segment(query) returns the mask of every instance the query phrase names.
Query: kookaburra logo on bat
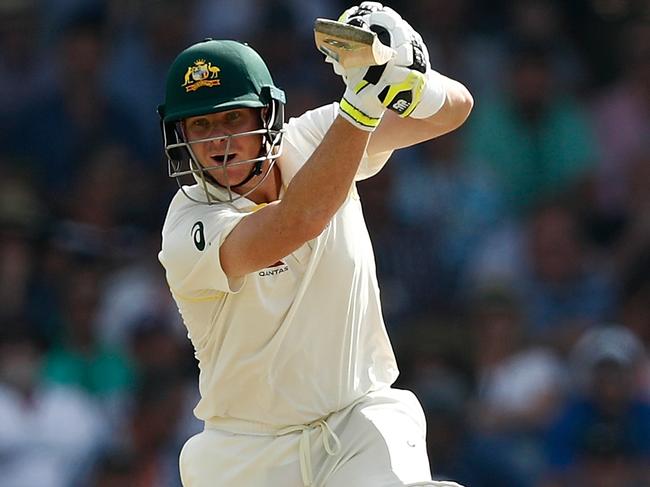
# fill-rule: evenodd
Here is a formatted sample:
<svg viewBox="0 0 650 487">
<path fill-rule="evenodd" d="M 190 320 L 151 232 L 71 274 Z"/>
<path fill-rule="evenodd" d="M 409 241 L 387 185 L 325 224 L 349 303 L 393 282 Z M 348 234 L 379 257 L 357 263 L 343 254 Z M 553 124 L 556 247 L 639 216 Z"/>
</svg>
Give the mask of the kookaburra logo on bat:
<svg viewBox="0 0 650 487">
<path fill-rule="evenodd" d="M 181 85 L 186 88 L 186 92 L 194 91 L 202 87 L 206 86 L 208 87 L 220 85 L 220 80 L 217 78 L 220 71 L 219 67 L 215 66 L 203 59 L 197 59 L 192 66 L 189 66 L 184 76 L 184 83 Z"/>
</svg>

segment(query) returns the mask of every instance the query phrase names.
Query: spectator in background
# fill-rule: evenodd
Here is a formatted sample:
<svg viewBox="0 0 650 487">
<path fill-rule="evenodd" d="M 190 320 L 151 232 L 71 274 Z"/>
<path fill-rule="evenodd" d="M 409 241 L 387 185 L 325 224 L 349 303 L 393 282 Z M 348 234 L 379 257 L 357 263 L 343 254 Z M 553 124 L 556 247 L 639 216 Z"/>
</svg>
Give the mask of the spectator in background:
<svg viewBox="0 0 650 487">
<path fill-rule="evenodd" d="M 55 54 L 59 70 L 56 88 L 36 94 L 31 104 L 23 108 L 14 118 L 8 130 L 5 148 L 9 153 L 28 161 L 53 204 L 59 203 L 56 198 L 63 194 L 90 152 L 96 145 L 118 140 L 140 156 L 144 138 L 138 131 L 129 110 L 124 106 L 107 99 L 102 83 L 102 72 L 108 67 L 106 59 L 107 39 L 105 35 L 105 20 L 102 11 L 84 9 L 69 20 L 57 41 Z"/>
<path fill-rule="evenodd" d="M 594 214 L 589 215 L 600 223 L 597 237 L 604 243 L 609 244 L 619 236 L 616 231 L 626 224 L 629 212 L 635 213 L 633 206 L 636 202 L 636 197 L 647 201 L 647 195 L 634 190 L 636 185 L 644 185 L 647 193 L 648 175 L 642 168 L 648 166 L 650 126 L 650 22 L 647 20 L 631 23 L 625 28 L 621 43 L 621 57 L 624 63 L 622 76 L 600 93 L 593 104 L 596 133 L 602 149 L 602 156 L 595 175 L 595 196 L 592 202 Z M 645 221 L 649 220 L 647 205 L 645 211 Z"/>
<path fill-rule="evenodd" d="M 331 65 L 324 62 L 324 56 L 314 55 L 313 38 L 313 22 L 304 22 L 305 17 L 303 13 L 313 7 L 313 2 L 308 2 L 293 0 L 281 0 L 272 3 L 264 2 L 264 14 L 260 19 L 260 25 L 251 40 L 251 45 L 256 48 L 268 64 L 281 67 L 274 74 L 274 79 L 278 87 L 293 95 L 288 98 L 285 113 L 287 118 L 298 117 L 315 106 L 327 104 L 332 99 L 336 97 L 340 82 L 330 69 Z M 277 35 L 278 25 L 284 25 L 285 29 L 282 36 Z M 311 31 L 307 42 L 303 31 L 306 26 Z M 334 19 L 338 14 L 337 8 L 328 9 Z M 322 10 L 319 16 L 326 16 L 326 12 Z M 319 86 L 318 90 L 308 89 L 314 86 Z M 298 96 L 294 98 L 294 90 Z M 312 91 L 307 95 L 306 90 Z M 297 64 L 296 59 L 301 59 Z M 291 46 L 290 50 L 285 46 Z"/>
<path fill-rule="evenodd" d="M 95 268 L 72 270 L 66 280 L 62 306 L 65 330 L 61 339 L 47 354 L 44 372 L 46 379 L 52 382 L 73 386 L 83 390 L 100 401 L 111 420 L 119 420 L 124 402 L 133 384 L 133 371 L 124 351 L 118 348 L 106 346 L 98 338 L 95 324 L 101 276 Z"/>
<path fill-rule="evenodd" d="M 182 445 L 187 437 L 199 433 L 203 428 L 203 424 L 191 413 L 199 399 L 199 392 L 194 379 L 196 372 L 197 363 L 191 354 L 191 348 L 187 342 L 186 337 L 178 333 L 179 326 L 177 322 L 165 321 L 165 317 L 147 316 L 141 318 L 131 326 L 129 341 L 129 349 L 133 365 L 140 384 L 144 383 L 148 377 L 164 377 L 171 374 L 178 382 L 180 398 L 180 412 L 174 421 L 176 426 L 171 428 L 173 437 Z"/>
<path fill-rule="evenodd" d="M 621 284 L 621 294 L 617 321 L 626 325 L 642 342 L 647 350 L 650 350 L 650 247 L 646 247 L 636 258 L 631 259 L 620 274 Z M 650 355 L 646 355 L 646 359 L 640 366 L 640 392 L 646 399 L 650 401 Z"/>
<path fill-rule="evenodd" d="M 45 486 L 50 487 L 69 487 L 74 479 L 86 470 L 95 453 L 108 436 L 104 420 L 96 404 L 78 389 L 66 386 L 47 384 L 42 377 L 43 346 L 27 323 L 15 319 L 3 321 L 0 337 L 0 483 L 3 487 Z"/>
<path fill-rule="evenodd" d="M 180 487 L 180 477 L 177 459 L 185 438 L 177 435 L 185 401 L 185 382 L 177 371 L 154 371 L 141 377 L 131 403 L 130 413 L 116 437 L 115 448 L 128 453 L 133 460 L 133 469 L 130 475 L 136 487 Z"/>
<path fill-rule="evenodd" d="M 141 487 L 135 482 L 134 473 L 136 468 L 134 458 L 129 452 L 116 449 L 103 452 L 95 463 L 91 473 L 85 485 L 89 487 Z"/>
<path fill-rule="evenodd" d="M 490 439 L 499 443 L 503 452 L 533 486 L 538 478 L 544 465 L 544 457 L 540 442 L 541 436 L 560 405 L 566 389 L 564 365 L 554 351 L 531 340 L 526 334 L 526 329 L 519 299 L 515 290 L 495 287 L 483 290 L 474 300 L 470 317 L 473 335 L 475 370 L 477 383 L 476 400 L 473 419 L 477 436 Z"/>
<path fill-rule="evenodd" d="M 219 33 L 219 38 L 230 39 L 249 39 L 259 30 L 265 11 L 265 5 L 269 4 L 263 0 L 221 0 L 217 2 L 210 0 L 197 0 L 195 10 L 191 18 L 193 24 L 192 28 L 193 32 L 206 33 Z M 271 6 L 275 6 L 275 1 Z"/>
<path fill-rule="evenodd" d="M 124 348 L 129 346 L 130 340 L 144 317 L 153 317 L 172 328 L 184 343 L 188 340 L 181 325 L 177 307 L 168 290 L 163 271 L 152 250 L 159 248 L 160 240 L 158 233 L 151 233 L 148 226 L 138 227 L 141 233 L 134 233 L 134 240 L 121 248 L 123 258 L 113 263 L 104 277 L 102 291 L 97 312 L 97 332 L 101 341 L 112 346 Z M 152 219 L 152 224 L 156 225 L 159 221 Z M 126 248 L 131 252 L 123 252 Z"/>
<path fill-rule="evenodd" d="M 523 294 L 524 311 L 532 338 L 542 343 L 551 344 L 563 352 L 574 343 L 578 335 L 586 328 L 613 317 L 616 300 L 616 293 L 606 269 L 591 253 L 575 215 L 567 207 L 556 204 L 549 204 L 538 209 L 531 219 L 527 232 L 528 273 L 524 276 L 519 288 Z"/>
<path fill-rule="evenodd" d="M 533 487 L 532 481 L 514 460 L 512 453 L 499 439 L 476 433 L 468 413 L 471 403 L 466 382 L 449 368 L 439 367 L 434 374 L 430 369 L 428 375 L 429 383 L 420 382 L 417 388 L 427 417 L 427 444 L 433 475 L 439 478 L 454 478 L 466 485 L 474 487 Z"/>
<path fill-rule="evenodd" d="M 21 314 L 29 307 L 31 295 L 31 281 L 36 265 L 36 252 L 37 242 L 41 235 L 45 221 L 45 210 L 36 190 L 27 179 L 9 172 L 5 174 L 0 183 L 0 321 Z M 14 163 L 10 160 L 9 165 Z"/>
<path fill-rule="evenodd" d="M 639 0 L 609 1 L 591 0 L 582 0 L 561 3 L 566 12 L 574 41 L 579 47 L 581 57 L 588 68 L 590 76 L 590 90 L 585 91 L 585 95 L 594 96 L 594 90 L 610 84 L 620 77 L 623 60 L 622 46 L 621 42 L 627 25 L 643 18 L 647 19 L 647 2 Z"/>
<path fill-rule="evenodd" d="M 27 105 L 33 103 L 34 93 L 49 93 L 52 89 L 56 64 L 46 52 L 38 0 L 15 0 L 0 2 L 0 100 L 2 100 L 2 108 L 0 118 L 0 141 L 3 137 L 3 134 L 12 122 L 12 117 Z"/>
<path fill-rule="evenodd" d="M 465 272 L 467 256 L 473 254 L 482 246 L 484 235 L 504 218 L 503 203 L 495 185 L 486 171 L 463 160 L 461 148 L 463 129 L 456 133 L 449 134 L 445 137 L 417 146 L 398 162 L 399 169 L 393 171 L 395 180 L 391 193 L 395 207 L 395 217 L 400 224 L 412 228 L 426 236 L 425 241 L 432 243 L 425 251 L 439 264 L 434 275 L 444 301 L 458 299 L 458 280 Z"/>
<path fill-rule="evenodd" d="M 147 249 L 148 240 L 145 234 L 149 227 L 162 217 L 161 210 L 157 205 L 158 194 L 169 185 L 155 187 L 158 178 L 149 176 L 143 165 L 124 144 L 108 142 L 102 144 L 94 145 L 73 179 L 69 182 L 69 189 L 59 199 L 60 214 L 59 219 L 71 232 L 94 234 L 106 248 L 100 255 L 111 260 L 110 265 L 114 267 L 141 256 Z M 78 239 L 80 235 L 73 235 L 70 240 Z"/>
<path fill-rule="evenodd" d="M 195 371 L 188 367 L 187 352 L 188 346 L 185 339 L 178 334 L 175 327 L 176 323 L 172 324 L 159 317 L 153 316 L 144 316 L 131 326 L 128 347 L 137 376 L 141 378 L 153 373 L 163 373 L 172 372 L 177 373 L 190 372 L 187 377 L 192 377 Z M 195 365 L 194 358 L 191 365 Z"/>
<path fill-rule="evenodd" d="M 210 0 L 198 0 L 193 19 L 193 32 L 218 32 L 220 38 L 229 39 L 243 39 L 250 38 L 258 34 L 265 21 L 272 17 L 277 25 L 283 25 L 283 31 L 296 30 L 298 35 L 304 40 L 312 41 L 313 37 L 313 25 L 309 22 L 301 22 L 294 24 L 292 20 L 285 17 L 286 13 L 301 19 L 313 19 L 317 17 L 336 18 L 340 13 L 340 9 L 348 6 L 347 2 L 342 2 L 338 0 L 314 0 L 307 2 L 300 0 L 277 0 L 270 2 L 263 0 L 221 0 L 217 2 Z M 291 29 L 287 29 L 287 24 L 291 24 Z"/>
<path fill-rule="evenodd" d="M 627 263 L 620 276 L 622 285 L 621 299 L 619 310 L 618 321 L 626 324 L 643 342 L 650 351 L 650 247 L 646 247 L 641 253 Z"/>
<path fill-rule="evenodd" d="M 636 380 L 639 365 L 646 357 L 646 352 L 637 338 L 623 326 L 614 325 L 595 328 L 585 333 L 572 351 L 571 360 L 576 385 L 575 396 L 568 402 L 548 431 L 547 445 L 549 468 L 546 481 L 541 485 L 556 487 L 632 487 L 646 485 L 650 482 L 650 403 L 640 398 Z"/>
<path fill-rule="evenodd" d="M 51 217 L 42 237 L 37 243 L 34 266 L 30 282 L 29 300 L 25 306 L 24 312 L 35 324 L 40 334 L 51 347 L 55 343 L 60 344 L 65 332 L 63 309 L 66 303 L 67 283 L 71 276 L 71 270 L 89 268 L 94 269 L 98 274 L 102 274 L 113 264 L 112 243 L 105 235 L 89 226 L 80 225 Z"/>
<path fill-rule="evenodd" d="M 412 388 L 420 397 L 427 419 L 427 446 L 433 476 L 442 479 L 455 479 L 467 486 L 478 487 L 532 487 L 520 465 L 515 462 L 510 447 L 498 438 L 477 432 L 471 415 L 473 382 L 470 352 L 476 344 L 471 339 L 468 328 L 455 317 L 441 318 L 437 311 L 406 323 L 392 338 L 397 339 L 401 372 L 398 381 L 398 387 Z"/>
<path fill-rule="evenodd" d="M 451 2 L 444 0 L 429 0 L 425 1 L 402 1 L 405 14 L 414 20 L 414 25 L 421 28 L 421 32 L 428 47 L 432 63 L 445 72 L 452 73 L 460 79 L 466 80 L 471 88 L 477 90 L 477 100 L 493 95 L 502 82 L 503 65 L 505 61 L 504 42 L 502 34 L 504 21 L 500 19 L 498 32 L 486 31 L 485 26 L 480 23 L 486 19 L 478 11 L 478 5 L 470 0 L 458 0 Z M 502 13 L 495 9 L 491 9 L 491 13 Z"/>
<path fill-rule="evenodd" d="M 637 264 L 650 258 L 650 151 L 640 153 L 629 165 L 628 178 L 628 186 L 626 191 L 624 223 L 615 242 L 609 247 L 613 255 L 612 261 L 619 277 L 624 278 L 625 274 Z M 646 301 L 645 313 L 650 315 L 650 301 Z M 646 331 L 640 333 L 644 336 L 650 333 L 650 328 Z"/>
<path fill-rule="evenodd" d="M 585 237 L 575 212 L 564 202 L 559 200 L 547 202 L 539 206 L 524 225 L 515 225 L 496 230 L 493 235 L 487 237 L 484 248 L 471 258 L 465 280 L 469 290 L 496 283 L 505 285 L 518 290 L 526 335 L 539 344 L 549 345 L 564 354 L 585 328 L 613 318 L 617 303 L 617 289 L 612 282 L 612 273 L 607 261 L 598 257 Z"/>
<path fill-rule="evenodd" d="M 580 96 L 579 90 L 588 82 L 583 61 L 571 35 L 572 26 L 567 22 L 567 13 L 560 0 L 522 0 L 515 2 L 509 2 L 506 7 L 506 12 L 508 27 L 506 35 L 509 40 L 547 46 L 547 61 L 551 70 L 554 74 L 555 82 L 563 91 Z"/>
<path fill-rule="evenodd" d="M 525 43 L 515 44 L 509 62 L 509 78 L 500 97 L 477 104 L 477 114 L 467 126 L 467 159 L 490 171 L 502 194 L 507 208 L 516 216 L 521 217 L 546 198 L 575 190 L 591 169 L 596 160 L 595 141 L 588 122 L 586 113 L 576 101 L 564 92 L 562 86 L 558 86 L 549 59 L 549 52 L 547 46 Z"/>
<path fill-rule="evenodd" d="M 132 183 L 128 175 L 132 170 L 131 165 L 139 165 L 124 147 L 117 144 L 106 144 L 94 146 L 73 180 L 69 182 L 71 186 L 69 190 L 63 197 L 65 208 L 65 218 L 79 224 L 91 226 L 99 231 L 107 233 L 114 230 L 121 224 L 127 223 L 122 220 L 124 214 L 127 210 L 126 192 L 126 187 Z"/>
<path fill-rule="evenodd" d="M 433 475 L 439 478 L 453 478 L 473 487 L 533 487 L 532 479 L 527 478 L 525 474 L 513 460 L 512 456 L 496 439 L 475 435 L 467 417 L 465 404 L 461 402 L 448 402 L 444 399 L 426 395 L 422 397 L 424 410 L 427 415 L 427 440 L 430 445 L 429 452 Z"/>
<path fill-rule="evenodd" d="M 129 341 L 141 331 L 139 327 L 143 316 L 151 315 L 156 316 L 165 324 L 174 330 L 175 335 L 185 342 L 187 337 L 180 331 L 179 325 L 178 312 L 170 298 L 169 293 L 164 293 L 164 277 L 160 276 L 159 269 L 140 259 L 136 259 L 130 264 L 121 269 L 116 269 L 106 277 L 106 285 L 102 294 L 97 316 L 98 334 L 105 343 L 120 347 L 129 347 Z"/>
<path fill-rule="evenodd" d="M 161 167 L 159 123 L 156 107 L 164 95 L 164 80 L 168 67 L 178 52 L 191 43 L 195 38 L 217 35 L 210 31 L 192 31 L 192 20 L 194 16 L 195 0 L 158 0 L 141 2 L 110 2 L 112 43 L 106 49 L 103 75 L 104 89 L 113 104 L 126 104 L 129 108 L 129 115 L 141 136 L 137 142 L 139 147 L 134 153 L 144 164 L 148 172 L 146 176 L 164 186 L 164 178 L 157 178 L 156 168 Z"/>
<path fill-rule="evenodd" d="M 432 252 L 433 246 L 430 233 L 423 232 L 420 227 L 405 225 L 398 220 L 393 199 L 396 171 L 402 161 L 397 161 L 399 154 L 394 155 L 394 165 L 388 165 L 372 178 L 372 182 L 358 182 L 358 189 L 364 204 L 364 214 L 372 240 L 377 266 L 378 278 L 382 284 L 382 305 L 387 327 L 395 330 L 399 328 L 411 318 L 425 312 L 439 302 L 440 292 L 440 283 L 430 277 L 437 275 L 437 264 Z"/>
</svg>

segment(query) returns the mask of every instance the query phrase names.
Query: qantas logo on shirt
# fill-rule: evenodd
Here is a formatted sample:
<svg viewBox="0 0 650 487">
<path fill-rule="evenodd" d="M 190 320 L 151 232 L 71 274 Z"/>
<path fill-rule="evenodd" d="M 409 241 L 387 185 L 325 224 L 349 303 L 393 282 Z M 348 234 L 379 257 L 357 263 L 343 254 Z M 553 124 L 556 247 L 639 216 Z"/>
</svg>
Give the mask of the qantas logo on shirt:
<svg viewBox="0 0 650 487">
<path fill-rule="evenodd" d="M 196 247 L 199 251 L 203 251 L 205 248 L 205 244 L 204 227 L 202 222 L 198 220 L 193 226 L 191 231 L 194 243 Z"/>
<path fill-rule="evenodd" d="M 272 276 L 280 274 L 288 270 L 288 266 L 281 260 L 269 267 L 258 272 L 258 276 L 263 277 Z"/>
</svg>

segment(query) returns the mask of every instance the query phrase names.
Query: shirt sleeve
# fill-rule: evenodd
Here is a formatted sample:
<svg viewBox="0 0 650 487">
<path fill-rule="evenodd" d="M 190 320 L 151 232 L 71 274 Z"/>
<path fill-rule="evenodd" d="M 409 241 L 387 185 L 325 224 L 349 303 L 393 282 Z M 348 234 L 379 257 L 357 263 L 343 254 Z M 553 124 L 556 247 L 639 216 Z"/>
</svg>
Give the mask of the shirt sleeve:
<svg viewBox="0 0 650 487">
<path fill-rule="evenodd" d="M 224 272 L 220 260 L 219 248 L 232 230 L 247 214 L 230 207 L 217 208 L 206 205 L 192 205 L 169 215 L 163 228 L 162 249 L 159 255 L 159 259 L 166 271 L 166 277 L 171 290 L 180 297 L 198 298 L 215 292 L 234 293 L 240 292 L 247 278 L 230 279 Z"/>
<path fill-rule="evenodd" d="M 370 178 L 380 172 L 392 155 L 393 151 L 387 151 L 381 153 L 375 154 L 371 156 L 365 153 L 355 177 L 355 181 L 359 181 Z"/>
<path fill-rule="evenodd" d="M 289 121 L 291 143 L 303 156 L 305 161 L 322 141 L 329 128 L 337 116 L 339 109 L 339 104 L 335 102 L 306 112 L 299 117 Z M 378 173 L 384 166 L 392 154 L 392 150 L 383 153 L 371 155 L 364 154 L 355 178 L 356 181 L 366 179 Z M 289 168 L 292 177 L 300 167 Z M 287 168 L 283 167 L 283 171 Z"/>
</svg>

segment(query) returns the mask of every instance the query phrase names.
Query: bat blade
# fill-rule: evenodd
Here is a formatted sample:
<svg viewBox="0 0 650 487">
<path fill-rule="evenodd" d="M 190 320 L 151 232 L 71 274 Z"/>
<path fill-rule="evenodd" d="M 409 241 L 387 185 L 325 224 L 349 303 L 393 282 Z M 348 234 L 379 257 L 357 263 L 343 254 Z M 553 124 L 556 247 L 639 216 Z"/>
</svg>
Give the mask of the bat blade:
<svg viewBox="0 0 650 487">
<path fill-rule="evenodd" d="M 395 55 L 395 51 L 381 42 L 375 33 L 358 27 L 335 21 L 320 18 L 315 20 L 314 27 L 315 42 L 319 51 L 337 61 L 345 68 L 385 64 Z"/>
</svg>

